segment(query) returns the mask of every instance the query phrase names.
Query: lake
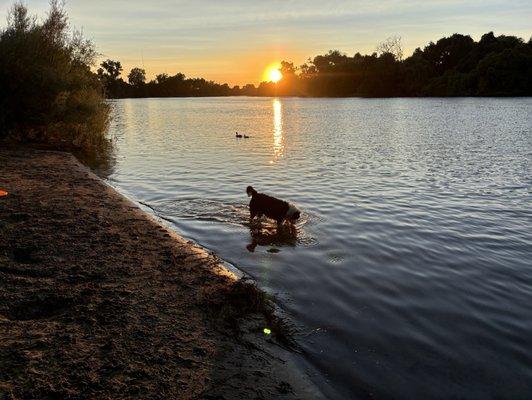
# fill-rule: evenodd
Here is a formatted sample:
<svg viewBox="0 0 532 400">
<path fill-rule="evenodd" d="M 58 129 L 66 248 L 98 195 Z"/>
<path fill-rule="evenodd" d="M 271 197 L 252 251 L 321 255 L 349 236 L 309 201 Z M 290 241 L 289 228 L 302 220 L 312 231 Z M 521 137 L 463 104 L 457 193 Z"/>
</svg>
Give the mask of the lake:
<svg viewBox="0 0 532 400">
<path fill-rule="evenodd" d="M 275 296 L 276 302 L 296 328 L 295 338 L 301 347 L 301 364 L 328 398 L 421 399 L 529 399 L 532 392 L 532 98 L 362 99 L 239 98 L 132 99 L 113 101 L 114 117 L 109 134 L 116 139 L 116 159 L 113 168 L 104 173 L 110 183 L 151 209 L 184 236 L 194 240 L 256 279 L 260 286 Z M 249 226 L 246 186 L 296 203 L 303 212 L 296 231 L 278 229 L 270 222 Z M 252 136 L 248 139 L 235 139 L 235 131 Z"/>
</svg>

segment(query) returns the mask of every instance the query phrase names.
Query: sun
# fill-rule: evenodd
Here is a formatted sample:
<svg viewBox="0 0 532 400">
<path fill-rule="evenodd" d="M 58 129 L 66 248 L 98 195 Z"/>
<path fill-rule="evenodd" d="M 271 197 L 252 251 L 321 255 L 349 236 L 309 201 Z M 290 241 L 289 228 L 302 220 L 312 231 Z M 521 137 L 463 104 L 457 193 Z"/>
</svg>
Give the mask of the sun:
<svg viewBox="0 0 532 400">
<path fill-rule="evenodd" d="M 280 81 L 283 77 L 283 76 L 279 68 L 280 68 L 280 64 L 279 63 L 276 63 L 269 65 L 266 69 L 263 76 L 263 80 L 270 82 L 276 83 Z"/>
<path fill-rule="evenodd" d="M 281 71 L 277 69 L 272 69 L 274 70 L 269 71 L 268 75 L 268 79 L 272 82 L 276 83 L 280 81 L 282 78 L 283 77 Z"/>
</svg>

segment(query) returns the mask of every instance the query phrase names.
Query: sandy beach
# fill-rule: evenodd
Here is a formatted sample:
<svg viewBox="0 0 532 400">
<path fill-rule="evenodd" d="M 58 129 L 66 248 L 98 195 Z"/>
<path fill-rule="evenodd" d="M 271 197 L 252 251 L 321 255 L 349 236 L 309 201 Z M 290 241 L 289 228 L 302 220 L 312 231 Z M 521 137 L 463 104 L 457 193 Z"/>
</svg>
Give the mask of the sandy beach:
<svg viewBox="0 0 532 400">
<path fill-rule="evenodd" d="M 243 286 L 237 277 L 222 266 L 216 257 L 164 227 L 98 178 L 68 153 L 21 150 L 0 150 L 0 188 L 8 192 L 0 201 L 0 398 L 87 398 L 110 399 L 133 398 L 216 399 L 298 399 L 322 398 L 303 373 L 294 367 L 293 354 L 278 344 L 273 336 L 262 332 L 269 325 L 263 312 L 248 310 L 242 314 L 227 304 Z"/>
</svg>

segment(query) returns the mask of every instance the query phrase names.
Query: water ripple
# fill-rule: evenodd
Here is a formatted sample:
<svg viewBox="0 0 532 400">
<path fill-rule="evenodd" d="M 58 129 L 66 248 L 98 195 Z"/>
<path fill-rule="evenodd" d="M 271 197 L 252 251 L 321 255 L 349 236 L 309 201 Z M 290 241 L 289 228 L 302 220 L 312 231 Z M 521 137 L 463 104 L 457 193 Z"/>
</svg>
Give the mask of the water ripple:
<svg viewBox="0 0 532 400">
<path fill-rule="evenodd" d="M 121 100 L 114 103 L 116 112 L 111 131 L 117 142 L 116 167 L 108 179 L 151 207 L 156 214 L 172 222 L 180 233 L 195 239 L 256 278 L 262 286 L 276 295 L 281 306 L 301 327 L 300 343 L 307 363 L 318 371 L 320 385 L 329 398 L 418 399 L 466 398 L 529 398 L 532 389 L 532 311 L 532 258 L 531 99 L 293 99 L 210 98 Z M 259 190 L 296 203 L 304 213 L 294 228 L 277 226 L 270 221 L 249 224 L 245 187 L 251 184 Z M 251 139 L 235 140 L 234 131 L 251 134 Z"/>
</svg>

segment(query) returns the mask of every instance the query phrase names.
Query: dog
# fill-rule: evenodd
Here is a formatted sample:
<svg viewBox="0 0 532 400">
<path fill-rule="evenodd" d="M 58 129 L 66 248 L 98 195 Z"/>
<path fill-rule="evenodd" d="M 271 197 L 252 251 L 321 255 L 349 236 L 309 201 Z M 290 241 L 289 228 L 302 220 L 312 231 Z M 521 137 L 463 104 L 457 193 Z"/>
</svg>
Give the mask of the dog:
<svg viewBox="0 0 532 400">
<path fill-rule="evenodd" d="M 249 204 L 250 212 L 250 220 L 253 220 L 256 216 L 260 218 L 263 215 L 271 219 L 276 220 L 277 224 L 281 225 L 285 220 L 292 224 L 300 218 L 301 214 L 299 210 L 294 205 L 287 202 L 265 194 L 257 192 L 252 186 L 248 186 L 246 190 L 248 197 L 252 197 Z"/>
</svg>

